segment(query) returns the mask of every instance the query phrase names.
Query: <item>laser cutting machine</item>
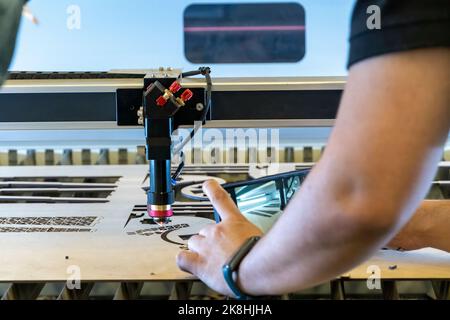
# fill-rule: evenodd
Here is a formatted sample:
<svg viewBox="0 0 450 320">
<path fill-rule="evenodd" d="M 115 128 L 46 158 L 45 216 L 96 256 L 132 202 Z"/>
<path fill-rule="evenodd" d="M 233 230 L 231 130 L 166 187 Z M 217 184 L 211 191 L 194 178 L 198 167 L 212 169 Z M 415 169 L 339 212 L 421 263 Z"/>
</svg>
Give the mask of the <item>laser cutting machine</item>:
<svg viewBox="0 0 450 320">
<path fill-rule="evenodd" d="M 148 193 L 148 213 L 155 220 L 162 223 L 167 222 L 173 212 L 171 208 L 174 198 L 172 187 L 184 166 L 184 148 L 199 129 L 195 125 L 188 137 L 172 150 L 172 133 L 182 125 L 193 126 L 195 121 L 212 126 L 261 126 L 266 127 L 289 126 L 329 126 L 335 116 L 345 79 L 328 79 L 276 78 L 268 81 L 261 79 L 216 79 L 212 82 L 209 67 L 183 73 L 179 70 L 163 69 L 147 70 L 142 72 L 82 73 L 12 73 L 0 97 L 2 128 L 38 128 L 48 126 L 70 128 L 95 128 L 100 122 L 103 126 L 116 127 L 145 125 L 146 158 L 149 162 L 150 174 Z M 180 163 L 175 172 L 171 173 L 172 153 L 180 155 Z M 204 80 L 190 77 L 202 74 Z"/>
<path fill-rule="evenodd" d="M 8 284 L 2 297 L 10 299 L 33 298 L 40 296 L 45 283 L 65 283 L 69 267 L 80 266 L 82 273 L 82 290 L 60 289 L 57 296 L 62 299 L 87 298 L 95 283 L 108 281 L 118 284 L 113 294 L 116 299 L 136 298 L 141 294 L 144 282 L 175 282 L 171 295 L 178 298 L 188 298 L 193 278 L 177 268 L 173 258 L 197 229 L 213 221 L 213 209 L 201 190 L 201 182 L 209 178 L 232 182 L 311 167 L 320 158 L 337 112 L 346 78 L 209 78 L 209 68 L 186 73 L 172 67 L 133 71 L 52 73 L 38 72 L 13 72 L 0 92 L 0 239 L 4 263 L 0 264 L 0 283 Z M 396 296 L 396 281 L 432 281 L 436 295 L 445 295 L 445 285 L 450 277 L 448 256 L 431 248 L 410 253 L 383 250 L 372 259 L 332 282 L 330 296 L 344 299 L 343 283 L 366 281 L 368 268 L 375 263 L 381 267 L 385 276 L 383 293 L 386 298 Z M 218 145 L 199 147 L 192 143 L 196 134 L 206 138 L 223 133 L 227 129 L 237 129 L 246 142 L 242 145 Z M 449 198 L 449 152 L 447 148 L 436 179 L 430 190 L 429 198 Z M 247 143 L 252 139 L 252 128 L 257 128 L 267 135 L 267 130 L 274 129 L 276 144 Z M 260 206 L 254 216 L 272 216 L 273 208 Z M 187 131 L 184 136 L 174 137 L 175 129 Z M 29 250 L 40 252 L 40 256 L 30 255 Z"/>
</svg>

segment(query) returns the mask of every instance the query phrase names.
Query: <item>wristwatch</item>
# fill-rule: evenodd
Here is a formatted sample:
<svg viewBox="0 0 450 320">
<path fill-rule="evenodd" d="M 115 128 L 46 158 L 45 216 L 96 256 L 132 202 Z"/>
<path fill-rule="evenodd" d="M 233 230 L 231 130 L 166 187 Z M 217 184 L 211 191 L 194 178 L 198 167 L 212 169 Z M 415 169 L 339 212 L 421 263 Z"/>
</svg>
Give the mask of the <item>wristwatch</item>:
<svg viewBox="0 0 450 320">
<path fill-rule="evenodd" d="M 227 284 L 233 293 L 234 293 L 238 300 L 250 300 L 255 298 L 245 294 L 238 288 L 238 287 L 233 277 L 233 273 L 236 272 L 240 264 L 243 259 L 254 246 L 260 238 L 259 236 L 255 236 L 248 239 L 230 259 L 222 268 L 224 277 Z"/>
</svg>

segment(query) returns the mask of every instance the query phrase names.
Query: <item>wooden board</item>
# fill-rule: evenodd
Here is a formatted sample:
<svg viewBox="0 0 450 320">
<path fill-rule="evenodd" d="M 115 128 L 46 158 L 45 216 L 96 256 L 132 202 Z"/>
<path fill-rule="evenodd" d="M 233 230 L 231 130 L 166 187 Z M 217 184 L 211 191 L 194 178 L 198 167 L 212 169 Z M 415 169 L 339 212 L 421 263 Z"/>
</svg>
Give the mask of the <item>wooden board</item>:
<svg viewBox="0 0 450 320">
<path fill-rule="evenodd" d="M 193 277 L 179 270 L 175 262 L 176 254 L 181 250 L 181 245 L 170 243 L 163 240 L 160 234 L 142 235 L 137 234 L 131 235 L 124 231 L 112 232 L 113 228 L 106 230 L 88 233 L 75 233 L 61 234 L 55 233 L 33 234 L 8 234 L 0 236 L 0 245 L 2 252 L 0 259 L 0 282 L 53 281 L 65 281 L 71 275 L 79 269 L 82 281 L 125 281 L 180 280 L 193 279 Z M 171 225 L 187 225 L 169 235 L 172 241 L 185 242 L 176 234 L 189 235 L 211 221 L 201 218 L 177 217 Z M 136 228 L 126 228 L 130 232 L 134 232 Z"/>
<path fill-rule="evenodd" d="M 147 171 L 147 166 L 70 166 L 65 167 L 0 167 L 0 177 L 29 177 L 34 176 L 59 177 L 102 176 L 100 177 L 120 176 L 116 188 L 108 198 L 106 203 L 84 203 L 0 204 L 0 219 L 7 217 L 60 217 L 49 226 L 37 225 L 31 220 L 22 221 L 23 225 L 0 224 L 0 228 L 48 228 L 47 232 L 0 232 L 0 282 L 65 282 L 78 267 L 83 281 L 134 281 L 195 280 L 193 276 L 178 269 L 175 260 L 176 255 L 187 241 L 188 237 L 213 221 L 208 219 L 184 216 L 177 216 L 170 225 L 174 230 L 164 229 L 160 230 L 154 225 L 141 224 L 140 219 L 133 219 L 126 225 L 128 218 L 135 205 L 145 205 L 146 196 L 141 187 Z M 431 249 L 412 252 L 380 251 L 375 257 L 342 276 L 347 279 L 366 279 L 370 275 L 367 271 L 369 265 L 379 265 L 383 279 L 450 279 L 450 254 Z M 64 225 L 71 222 L 70 217 L 94 217 L 94 222 L 78 225 Z M 85 232 L 74 232 L 66 229 L 78 229 Z"/>
<path fill-rule="evenodd" d="M 91 232 L 22 232 L 0 233 L 0 282 L 45 281 L 66 281 L 73 271 L 72 265 L 80 268 L 82 281 L 106 281 L 177 280 L 192 279 L 192 276 L 179 270 L 175 262 L 175 256 L 181 250 L 180 245 L 164 241 L 161 236 L 171 230 L 157 230 L 150 232 L 158 226 L 141 224 L 138 219 L 133 219 L 124 227 L 134 206 L 146 203 L 146 196 L 140 185 L 146 176 L 147 166 L 97 166 L 71 167 L 16 167 L 0 168 L 0 177 L 20 177 L 43 176 L 49 177 L 72 176 L 120 176 L 116 190 L 110 195 L 108 203 L 100 203 L 80 204 L 76 203 L 34 204 L 0 204 L 0 217 L 86 217 L 93 216 L 97 218 L 91 226 L 63 226 L 51 225 L 52 228 L 87 228 Z M 195 234 L 200 228 L 214 221 L 202 218 L 178 216 L 169 226 L 182 227 L 168 234 L 167 238 L 175 242 L 187 243 L 177 235 Z M 33 225 L 13 225 L 22 228 L 32 227 L 39 228 L 45 226 Z M 147 230 L 143 235 L 135 232 L 141 230 Z M 4 224 L 0 227 L 12 227 Z"/>
<path fill-rule="evenodd" d="M 450 279 L 450 253 L 430 248 L 418 250 L 401 252 L 392 250 L 380 250 L 374 257 L 357 267 L 342 276 L 342 278 L 356 280 L 363 280 L 369 277 L 374 269 L 374 266 L 379 268 L 381 279 L 411 280 L 431 279 Z"/>
</svg>

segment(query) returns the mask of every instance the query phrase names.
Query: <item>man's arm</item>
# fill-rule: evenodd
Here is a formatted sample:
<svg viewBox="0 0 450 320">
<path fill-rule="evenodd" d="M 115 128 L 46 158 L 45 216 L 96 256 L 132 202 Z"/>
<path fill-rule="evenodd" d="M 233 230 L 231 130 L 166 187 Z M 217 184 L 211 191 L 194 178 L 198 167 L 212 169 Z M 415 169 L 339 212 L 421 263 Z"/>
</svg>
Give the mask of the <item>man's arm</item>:
<svg viewBox="0 0 450 320">
<path fill-rule="evenodd" d="M 315 285 L 336 277 L 367 259 L 379 248 L 388 242 L 408 221 L 425 196 L 436 170 L 450 128 L 450 50 L 437 48 L 410 51 L 385 55 L 365 60 L 354 65 L 350 70 L 348 81 L 334 129 L 324 154 L 278 221 L 243 260 L 238 271 L 238 282 L 244 292 L 255 295 L 277 294 L 291 292 Z M 195 274 L 212 288 L 224 293 L 229 293 L 221 274 L 221 266 L 254 230 L 249 230 L 230 201 L 223 194 L 223 190 L 210 183 L 206 191 L 221 214 L 228 216 L 222 223 L 208 228 L 189 241 L 190 252 L 183 252 L 177 257 L 180 267 Z"/>
<path fill-rule="evenodd" d="M 431 247 L 450 252 L 450 200 L 425 200 L 414 214 L 410 221 L 404 226 L 398 234 L 388 243 L 388 247 L 395 249 L 414 250 L 429 247 Z"/>
<path fill-rule="evenodd" d="M 366 60 L 355 65 L 351 69 L 336 124 L 324 155 L 276 225 L 244 260 L 239 273 L 243 291 L 255 294 L 282 293 L 306 288 L 337 276 L 367 259 L 405 225 L 426 194 L 436 170 L 450 127 L 450 49 L 424 49 L 386 55 Z M 256 281 L 264 276 L 267 281 Z"/>
</svg>

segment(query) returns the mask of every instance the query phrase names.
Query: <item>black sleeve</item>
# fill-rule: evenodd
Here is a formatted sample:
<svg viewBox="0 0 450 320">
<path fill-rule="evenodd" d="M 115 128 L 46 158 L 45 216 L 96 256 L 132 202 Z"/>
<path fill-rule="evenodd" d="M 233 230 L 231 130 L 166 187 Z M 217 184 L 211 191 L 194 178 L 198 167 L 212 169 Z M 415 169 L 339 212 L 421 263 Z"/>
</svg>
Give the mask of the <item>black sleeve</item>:
<svg viewBox="0 0 450 320">
<path fill-rule="evenodd" d="M 376 56 L 389 53 L 428 47 L 450 47 L 450 0 L 358 0 L 354 9 L 351 26 L 350 45 L 350 51 L 348 63 L 348 67 L 362 60 Z M 369 29 L 367 22 L 373 11 L 367 12 L 370 5 L 376 5 L 380 10 L 380 29 L 373 29 Z M 375 24 L 369 23 L 372 28 Z"/>
</svg>

